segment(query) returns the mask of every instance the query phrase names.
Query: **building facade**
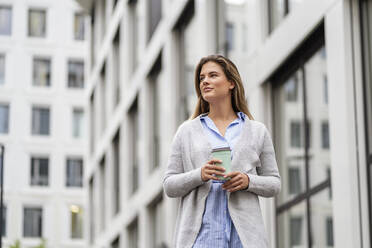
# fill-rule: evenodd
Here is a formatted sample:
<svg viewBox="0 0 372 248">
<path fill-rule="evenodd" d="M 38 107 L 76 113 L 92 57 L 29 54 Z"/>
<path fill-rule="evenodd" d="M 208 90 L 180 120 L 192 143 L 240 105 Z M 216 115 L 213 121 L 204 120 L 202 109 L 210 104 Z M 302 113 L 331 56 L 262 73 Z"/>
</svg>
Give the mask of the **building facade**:
<svg viewBox="0 0 372 248">
<path fill-rule="evenodd" d="M 83 176 L 87 143 L 84 138 L 88 135 L 85 131 L 85 103 L 84 98 L 86 59 L 89 54 L 87 37 L 89 36 L 89 21 L 76 1 L 16 0 L 0 0 L 0 143 L 5 146 L 4 163 L 4 207 L 2 225 L 3 244 L 6 248 L 20 240 L 21 247 L 34 247 L 45 240 L 46 247 L 87 247 L 84 237 L 84 216 L 86 200 L 86 194 L 83 188 Z"/>
<path fill-rule="evenodd" d="M 270 247 L 371 247 L 371 178 L 370 174 L 372 142 L 371 57 L 371 0 L 220 0 L 216 1 L 202 0 L 77 0 L 91 16 L 91 66 L 86 100 L 89 104 L 89 139 L 88 166 L 85 182 L 88 186 L 88 220 L 86 229 L 90 247 L 172 247 L 172 239 L 179 200 L 167 198 L 163 193 L 162 180 L 172 139 L 179 125 L 191 115 L 196 101 L 193 82 L 194 69 L 200 58 L 206 55 L 217 53 L 225 54 L 236 63 L 244 82 L 248 104 L 255 119 L 265 123 L 273 137 L 279 169 L 282 177 L 282 191 L 276 198 L 260 200 L 266 228 L 270 239 Z"/>
</svg>

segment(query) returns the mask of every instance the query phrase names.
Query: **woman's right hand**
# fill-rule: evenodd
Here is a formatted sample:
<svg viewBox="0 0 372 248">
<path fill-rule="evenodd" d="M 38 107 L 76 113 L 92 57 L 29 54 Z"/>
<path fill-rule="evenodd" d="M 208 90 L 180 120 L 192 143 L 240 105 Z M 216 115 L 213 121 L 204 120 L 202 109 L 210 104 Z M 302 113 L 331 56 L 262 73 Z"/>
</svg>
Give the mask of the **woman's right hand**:
<svg viewBox="0 0 372 248">
<path fill-rule="evenodd" d="M 211 179 L 216 180 L 221 180 L 215 176 L 224 176 L 225 168 L 221 167 L 223 166 L 213 165 L 217 163 L 222 163 L 222 161 L 217 159 L 213 159 L 209 161 L 204 165 L 203 166 L 201 170 L 201 177 L 204 182 L 206 182 Z"/>
</svg>

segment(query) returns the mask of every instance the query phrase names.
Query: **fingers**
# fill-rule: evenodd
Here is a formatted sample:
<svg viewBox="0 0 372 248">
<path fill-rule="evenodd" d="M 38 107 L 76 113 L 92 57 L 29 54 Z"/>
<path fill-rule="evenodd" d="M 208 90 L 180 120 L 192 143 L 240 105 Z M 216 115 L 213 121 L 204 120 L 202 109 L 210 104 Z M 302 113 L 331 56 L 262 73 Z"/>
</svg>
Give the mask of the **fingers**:
<svg viewBox="0 0 372 248">
<path fill-rule="evenodd" d="M 212 165 L 215 163 L 219 163 L 223 162 L 221 160 L 213 159 L 209 161 L 208 162 L 208 163 L 202 167 L 201 174 L 202 174 L 201 176 L 203 181 L 207 181 L 211 179 L 214 180 L 221 180 L 216 176 L 222 176 L 226 175 L 224 173 L 225 169 L 223 167 L 216 165 Z"/>
<path fill-rule="evenodd" d="M 224 183 L 222 187 L 223 189 L 228 191 L 229 192 L 234 192 L 240 190 L 246 189 L 248 187 L 249 179 L 247 175 L 240 172 L 230 172 L 232 173 L 228 173 L 225 177 L 230 177 L 231 179 L 225 183 Z"/>
</svg>

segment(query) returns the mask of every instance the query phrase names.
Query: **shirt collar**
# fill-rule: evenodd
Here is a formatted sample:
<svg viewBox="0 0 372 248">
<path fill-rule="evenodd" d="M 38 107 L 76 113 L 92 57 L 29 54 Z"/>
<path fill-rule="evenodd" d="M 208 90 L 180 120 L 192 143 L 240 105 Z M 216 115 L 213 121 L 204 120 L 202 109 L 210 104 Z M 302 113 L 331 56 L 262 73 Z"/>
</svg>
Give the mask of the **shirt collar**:
<svg viewBox="0 0 372 248">
<path fill-rule="evenodd" d="M 238 112 L 236 113 L 238 117 L 241 121 L 245 121 L 246 115 L 242 112 Z M 201 121 L 203 119 L 207 119 L 206 118 L 209 113 L 210 112 L 207 112 L 200 115 L 200 117 Z"/>
</svg>

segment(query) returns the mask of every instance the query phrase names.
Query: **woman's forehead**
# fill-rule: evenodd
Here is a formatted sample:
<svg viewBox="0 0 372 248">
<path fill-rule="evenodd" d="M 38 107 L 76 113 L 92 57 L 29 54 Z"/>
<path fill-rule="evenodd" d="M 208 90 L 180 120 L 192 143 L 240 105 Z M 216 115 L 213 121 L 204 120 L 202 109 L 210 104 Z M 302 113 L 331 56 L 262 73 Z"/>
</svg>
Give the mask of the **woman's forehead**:
<svg viewBox="0 0 372 248">
<path fill-rule="evenodd" d="M 214 71 L 215 72 L 221 72 L 222 70 L 222 68 L 217 63 L 213 62 L 210 61 L 210 62 L 205 63 L 202 67 L 200 74 L 209 73 Z"/>
</svg>

